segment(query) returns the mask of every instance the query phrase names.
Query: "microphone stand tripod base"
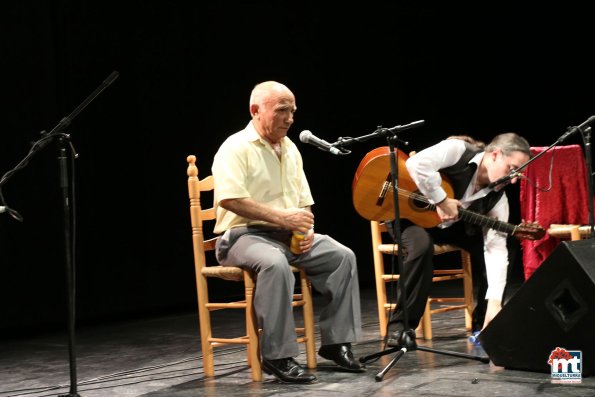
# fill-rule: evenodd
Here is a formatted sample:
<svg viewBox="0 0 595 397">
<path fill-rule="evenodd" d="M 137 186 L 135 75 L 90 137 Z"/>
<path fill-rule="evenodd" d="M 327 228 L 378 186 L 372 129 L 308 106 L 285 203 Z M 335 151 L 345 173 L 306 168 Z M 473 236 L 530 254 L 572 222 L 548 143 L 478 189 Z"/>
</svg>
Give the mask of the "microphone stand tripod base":
<svg viewBox="0 0 595 397">
<path fill-rule="evenodd" d="M 393 358 L 385 368 L 375 376 L 375 381 L 382 381 L 387 372 L 388 372 L 407 351 L 414 351 L 416 350 L 433 353 L 468 359 L 477 361 L 488 364 L 490 359 L 487 357 L 473 355 L 452 351 L 445 351 L 417 345 L 415 339 L 415 331 L 410 329 L 410 330 L 402 332 L 402 333 L 399 339 L 399 345 L 386 350 L 374 353 L 370 355 L 359 358 L 359 361 L 364 364 L 373 359 L 379 357 L 396 352 L 395 356 Z"/>
<path fill-rule="evenodd" d="M 385 368 L 374 377 L 377 382 L 382 381 L 385 375 L 397 362 L 407 351 L 413 351 L 418 349 L 415 339 L 415 330 L 408 329 L 410 330 L 400 332 L 400 334 L 397 342 L 397 346 L 365 357 L 360 357 L 359 362 L 365 363 L 374 358 L 389 354 L 393 352 L 397 352 L 393 358 Z"/>
</svg>

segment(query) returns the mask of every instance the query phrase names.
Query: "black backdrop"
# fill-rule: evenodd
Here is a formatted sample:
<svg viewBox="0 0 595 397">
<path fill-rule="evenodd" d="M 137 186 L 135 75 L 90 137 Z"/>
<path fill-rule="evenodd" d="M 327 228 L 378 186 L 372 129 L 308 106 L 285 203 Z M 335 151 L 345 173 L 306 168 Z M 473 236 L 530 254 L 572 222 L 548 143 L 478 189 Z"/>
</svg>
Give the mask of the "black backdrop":
<svg viewBox="0 0 595 397">
<path fill-rule="evenodd" d="M 486 141 L 498 132 L 515 131 L 527 137 L 533 146 L 548 146 L 567 130 L 595 113 L 593 66 L 593 20 L 587 10 L 569 5 L 531 9 L 416 5 L 410 2 L 326 6 L 321 2 L 250 1 L 240 2 L 74 1 L 20 1 L 2 7 L 1 63 L 3 72 L 0 171 L 3 175 L 23 158 L 42 130 L 50 130 L 116 69 L 121 76 L 74 120 L 68 130 L 80 158 L 76 161 L 77 259 L 77 311 L 80 324 L 194 307 L 195 291 L 186 184 L 186 155 L 196 153 L 201 173 L 210 173 L 210 161 L 222 140 L 248 123 L 248 95 L 255 82 L 272 79 L 284 82 L 295 92 L 299 109 L 289 137 L 295 140 L 303 128 L 327 140 L 369 134 L 380 125 L 387 127 L 424 119 L 425 126 L 400 135 L 412 143 L 407 150 L 419 150 L 452 134 L 467 134 Z M 0 213 L 0 331 L 10 333 L 64 326 L 67 313 L 61 200 L 56 147 L 52 145 L 36 155 L 27 167 L 16 174 L 1 188 L 8 204 L 25 218 L 22 224 Z M 387 142 L 370 141 L 351 147 L 351 156 L 334 156 L 299 143 L 316 202 L 317 231 L 333 235 L 358 253 L 361 286 L 371 286 L 373 276 L 368 223 L 352 209 L 351 184 L 357 165 L 368 151 Z M 518 207 L 513 204 L 512 223 L 519 222 Z M 521 265 L 518 253 L 512 257 L 517 274 Z M 518 190 L 512 185 L 509 194 L 518 203 Z M 566 143 L 582 143 L 575 135 Z"/>
</svg>

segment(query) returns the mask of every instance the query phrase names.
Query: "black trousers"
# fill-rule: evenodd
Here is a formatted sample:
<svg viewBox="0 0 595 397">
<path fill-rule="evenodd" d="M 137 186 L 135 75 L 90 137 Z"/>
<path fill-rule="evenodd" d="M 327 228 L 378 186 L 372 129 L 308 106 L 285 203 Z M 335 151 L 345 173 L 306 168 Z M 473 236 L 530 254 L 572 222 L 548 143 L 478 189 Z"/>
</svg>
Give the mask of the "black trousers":
<svg viewBox="0 0 595 397">
<path fill-rule="evenodd" d="M 462 222 L 457 222 L 446 229 L 436 228 L 424 229 L 404 219 L 397 223 L 401 231 L 402 245 L 405 255 L 403 263 L 404 270 L 405 288 L 407 298 L 406 305 L 408 315 L 409 329 L 416 329 L 423 315 L 432 284 L 434 251 L 433 247 L 434 243 L 441 244 L 447 243 L 456 245 L 468 251 L 471 256 L 474 286 L 477 292 L 476 297 L 476 305 L 473 312 L 473 331 L 480 330 L 483 325 L 487 304 L 485 297 L 487 290 L 487 282 L 483 249 L 483 237 L 480 229 L 478 233 L 470 234 L 469 228 Z M 402 306 L 397 305 L 397 309 L 392 313 L 389 323 L 389 330 L 392 331 L 403 328 L 404 314 Z M 400 283 L 397 291 L 396 302 L 400 302 L 400 295 L 402 291 L 402 283 Z"/>
</svg>

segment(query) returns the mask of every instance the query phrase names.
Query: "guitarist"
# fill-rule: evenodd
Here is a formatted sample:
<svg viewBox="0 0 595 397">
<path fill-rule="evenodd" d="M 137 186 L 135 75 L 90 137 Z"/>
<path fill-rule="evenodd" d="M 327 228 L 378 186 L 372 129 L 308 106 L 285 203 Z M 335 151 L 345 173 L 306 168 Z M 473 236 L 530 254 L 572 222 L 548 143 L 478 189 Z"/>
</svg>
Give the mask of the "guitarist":
<svg viewBox="0 0 595 397">
<path fill-rule="evenodd" d="M 416 329 L 423 314 L 431 285 L 433 273 L 433 242 L 454 244 L 470 252 L 474 265 L 480 272 L 477 304 L 473 314 L 473 331 L 480 330 L 500 311 L 506 283 L 508 262 L 507 235 L 494 230 L 458 221 L 459 207 L 507 222 L 509 215 L 509 203 L 503 188 L 507 183 L 517 183 L 517 177 L 490 189 L 489 184 L 509 174 L 530 159 L 530 147 L 527 140 L 514 133 L 505 133 L 496 136 L 487 146 L 466 136 L 453 136 L 421 151 L 408 159 L 405 166 L 420 192 L 435 206 L 442 223 L 436 227 L 425 229 L 403 218 L 397 223 L 401 229 L 402 244 L 406 253 L 404 259 L 407 299 L 406 305 L 410 329 Z M 399 346 L 403 340 L 403 311 L 398 307 L 389 320 L 388 346 Z M 454 198 L 449 198 L 441 185 L 443 175 L 448 176 L 454 192 Z"/>
</svg>

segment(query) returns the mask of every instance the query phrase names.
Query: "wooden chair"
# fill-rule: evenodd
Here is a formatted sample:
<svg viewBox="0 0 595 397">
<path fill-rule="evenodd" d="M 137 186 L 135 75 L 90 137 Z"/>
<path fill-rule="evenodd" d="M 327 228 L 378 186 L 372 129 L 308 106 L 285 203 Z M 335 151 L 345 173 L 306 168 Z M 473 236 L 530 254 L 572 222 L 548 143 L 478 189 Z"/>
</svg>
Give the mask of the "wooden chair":
<svg viewBox="0 0 595 397">
<path fill-rule="evenodd" d="M 459 264 L 455 268 L 449 269 L 434 269 L 433 282 L 437 282 L 458 279 L 463 279 L 463 297 L 429 297 L 426 306 L 420 326 L 423 332 L 424 339 L 429 340 L 433 338 L 431 319 L 432 315 L 453 310 L 465 310 L 465 330 L 472 331 L 473 290 L 470 254 L 461 248 L 448 244 L 440 245 L 434 244 L 434 254 L 438 255 L 458 251 L 461 259 Z M 371 229 L 377 299 L 380 328 L 380 333 L 383 339 L 386 335 L 389 313 L 396 307 L 396 303 L 387 303 L 387 284 L 398 281 L 399 275 L 385 272 L 384 255 L 394 255 L 398 253 L 396 244 L 383 244 L 383 233 L 388 232 L 386 224 L 375 221 L 370 221 Z M 450 305 L 432 309 L 432 303 L 461 303 L 458 305 Z"/>
<path fill-rule="evenodd" d="M 590 237 L 590 226 L 588 225 L 581 226 L 581 225 L 552 224 L 551 224 L 547 231 L 548 235 L 556 238 L 570 240 L 574 241 L 582 239 L 586 239 Z"/>
<path fill-rule="evenodd" d="M 214 180 L 212 176 L 208 176 L 203 179 L 199 179 L 195 156 L 191 155 L 187 157 L 188 166 L 187 170 L 195 270 L 196 277 L 198 305 L 204 372 L 205 376 L 214 377 L 214 347 L 230 344 L 247 344 L 248 361 L 254 381 L 262 381 L 262 374 L 259 350 L 259 331 L 255 314 L 253 308 L 253 295 L 256 283 L 256 275 L 239 267 L 211 265 L 207 263 L 205 252 L 215 250 L 216 237 L 205 241 L 204 234 L 204 226 L 206 221 L 214 221 L 216 216 L 214 207 L 203 209 L 201 205 L 201 193 L 214 190 Z M 311 285 L 304 272 L 294 267 L 293 272 L 299 273 L 301 294 L 294 294 L 293 307 L 302 307 L 304 327 L 296 329 L 298 341 L 306 344 L 307 368 L 316 368 L 316 359 Z M 234 337 L 216 337 L 212 335 L 211 318 L 211 311 L 225 309 L 240 309 L 245 311 L 246 335 Z M 207 284 L 210 278 L 215 278 L 244 283 L 245 291 L 243 299 L 232 302 L 210 302 Z"/>
</svg>

